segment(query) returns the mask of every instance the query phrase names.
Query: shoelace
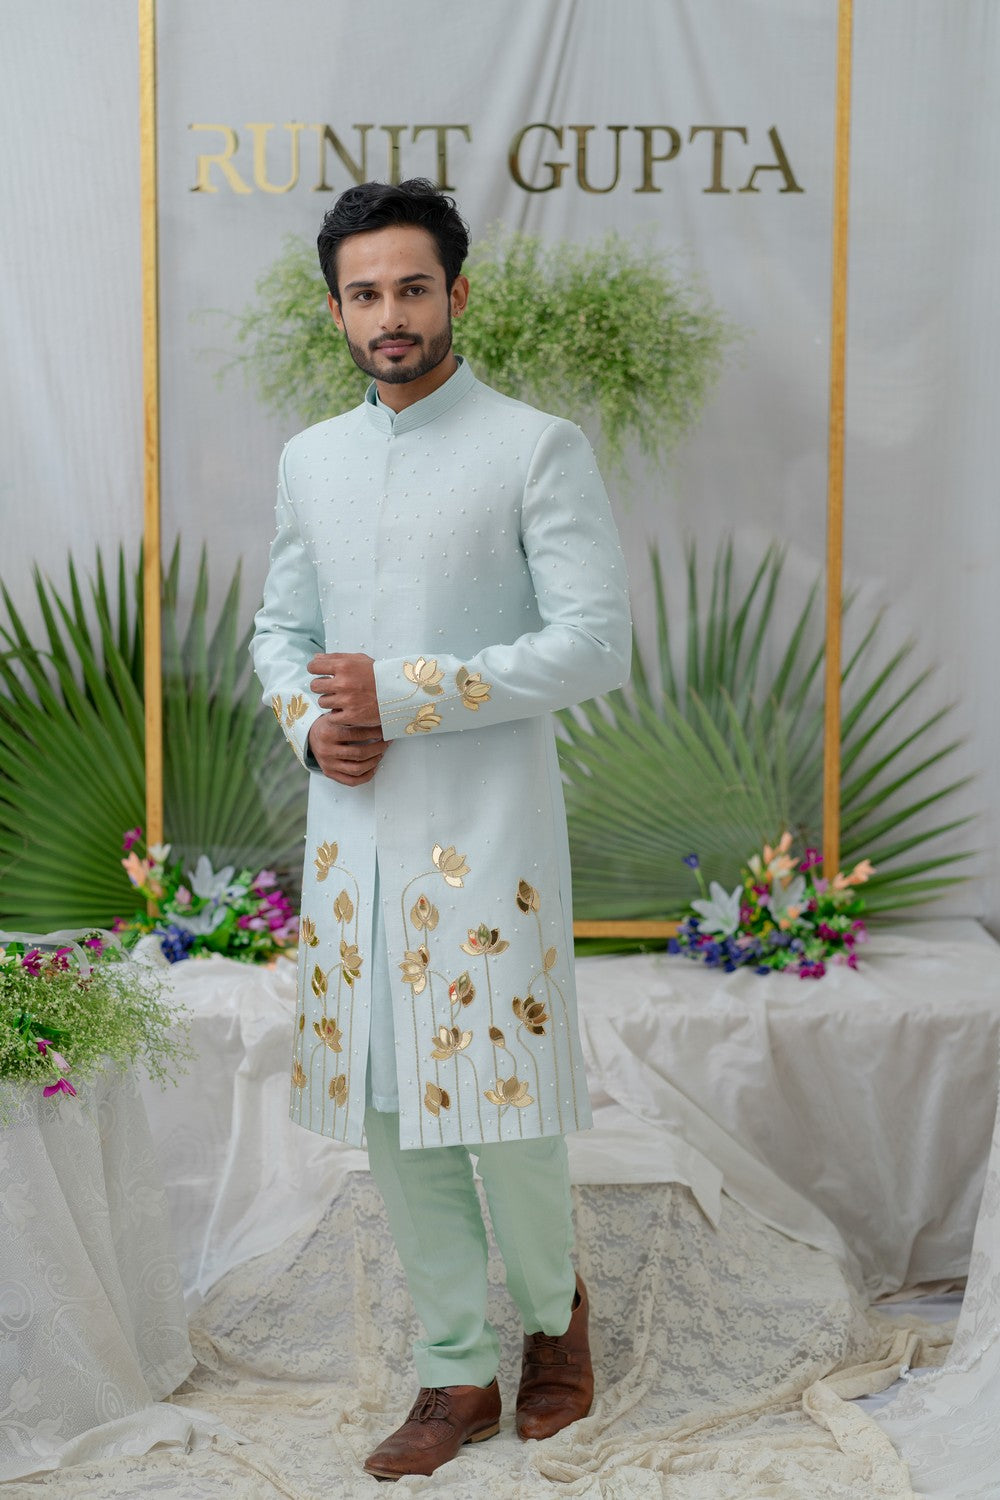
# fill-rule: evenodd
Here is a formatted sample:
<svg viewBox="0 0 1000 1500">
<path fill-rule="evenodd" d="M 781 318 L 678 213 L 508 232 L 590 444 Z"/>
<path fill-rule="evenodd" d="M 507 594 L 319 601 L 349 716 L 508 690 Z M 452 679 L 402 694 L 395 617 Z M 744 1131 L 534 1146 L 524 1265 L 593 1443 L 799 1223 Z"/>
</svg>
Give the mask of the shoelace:
<svg viewBox="0 0 1000 1500">
<path fill-rule="evenodd" d="M 427 1421 L 437 1418 L 448 1418 L 450 1414 L 450 1407 L 448 1399 L 440 1388 L 422 1388 L 415 1403 L 410 1412 L 408 1420 Z"/>
<path fill-rule="evenodd" d="M 539 1332 L 530 1336 L 530 1347 L 526 1357 L 530 1360 L 537 1359 L 538 1363 L 547 1365 L 566 1364 L 570 1363 L 570 1356 L 562 1341 L 565 1336 L 552 1336 Z"/>
</svg>

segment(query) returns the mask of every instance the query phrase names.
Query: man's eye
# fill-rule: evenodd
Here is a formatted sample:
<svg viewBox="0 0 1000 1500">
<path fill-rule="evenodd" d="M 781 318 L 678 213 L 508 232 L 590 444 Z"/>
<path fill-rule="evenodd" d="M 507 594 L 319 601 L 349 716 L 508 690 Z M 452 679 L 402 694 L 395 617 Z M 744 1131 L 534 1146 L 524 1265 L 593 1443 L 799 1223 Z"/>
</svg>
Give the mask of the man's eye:
<svg viewBox="0 0 1000 1500">
<path fill-rule="evenodd" d="M 407 288 L 408 295 L 423 296 L 426 290 L 424 287 L 417 285 L 412 285 Z"/>
</svg>

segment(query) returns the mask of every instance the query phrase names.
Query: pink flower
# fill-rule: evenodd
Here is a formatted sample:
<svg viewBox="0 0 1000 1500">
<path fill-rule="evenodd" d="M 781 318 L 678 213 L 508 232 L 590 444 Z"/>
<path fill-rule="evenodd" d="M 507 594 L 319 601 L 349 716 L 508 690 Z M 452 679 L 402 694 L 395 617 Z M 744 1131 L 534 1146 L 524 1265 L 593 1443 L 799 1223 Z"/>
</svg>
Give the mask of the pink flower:
<svg viewBox="0 0 1000 1500">
<path fill-rule="evenodd" d="M 190 905 L 192 898 L 190 890 L 184 885 L 180 885 L 177 890 L 174 897 L 174 901 L 177 906 L 186 907 Z"/>
<path fill-rule="evenodd" d="M 284 915 L 280 912 L 275 911 L 270 914 L 267 919 L 267 925 L 271 931 L 275 931 L 285 925 L 286 919 Z"/>
<path fill-rule="evenodd" d="M 21 960 L 21 966 L 29 972 L 34 977 L 40 977 L 41 971 L 42 954 L 40 949 L 36 947 L 25 952 Z"/>
<path fill-rule="evenodd" d="M 82 946 L 91 950 L 97 956 L 103 955 L 104 947 L 102 939 L 96 935 L 86 938 Z"/>
<path fill-rule="evenodd" d="M 114 917 L 112 924 L 112 933 L 118 933 L 126 929 L 130 926 L 128 920 L 122 917 Z"/>
<path fill-rule="evenodd" d="M 815 848 L 809 845 L 806 849 L 799 866 L 800 871 L 804 872 L 823 863 L 823 855 Z"/>
<path fill-rule="evenodd" d="M 145 885 L 148 879 L 151 867 L 148 860 L 140 860 L 134 852 L 130 852 L 127 858 L 121 861 L 133 885 L 140 888 Z"/>
<path fill-rule="evenodd" d="M 259 893 L 277 884 L 277 877 L 275 872 L 271 870 L 261 870 L 254 879 L 250 888 L 255 893 Z"/>
<path fill-rule="evenodd" d="M 51 1042 L 43 1038 L 36 1038 L 36 1044 L 39 1052 L 46 1058 L 50 1058 L 61 1071 L 68 1071 L 70 1066 L 66 1059 L 56 1050 Z"/>
<path fill-rule="evenodd" d="M 56 950 L 52 956 L 51 960 L 51 964 L 54 969 L 64 972 L 68 970 L 69 966 L 69 957 L 72 953 L 72 949 L 68 947 L 61 947 Z"/>
<path fill-rule="evenodd" d="M 137 826 L 127 831 L 124 837 L 122 848 L 125 854 L 130 853 L 134 846 L 143 840 L 143 832 L 141 828 Z"/>
<path fill-rule="evenodd" d="M 73 1086 L 66 1078 L 60 1078 L 58 1081 L 43 1088 L 43 1097 L 49 1097 L 57 1093 L 64 1093 L 71 1096 L 75 1096 L 77 1092 Z"/>
</svg>

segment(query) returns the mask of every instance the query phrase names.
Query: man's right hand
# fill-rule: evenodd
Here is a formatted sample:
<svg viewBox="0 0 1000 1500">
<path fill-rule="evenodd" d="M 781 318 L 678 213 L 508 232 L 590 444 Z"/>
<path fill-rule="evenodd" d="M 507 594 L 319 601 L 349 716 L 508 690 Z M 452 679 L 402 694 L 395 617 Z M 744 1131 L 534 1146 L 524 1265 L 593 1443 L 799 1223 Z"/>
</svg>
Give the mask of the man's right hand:
<svg viewBox="0 0 1000 1500">
<path fill-rule="evenodd" d="M 388 743 L 382 737 L 381 726 L 363 727 L 348 727 L 337 723 L 329 712 L 313 722 L 309 730 L 308 745 L 324 775 L 345 786 L 358 786 L 369 782 L 375 774 L 388 747 Z"/>
</svg>

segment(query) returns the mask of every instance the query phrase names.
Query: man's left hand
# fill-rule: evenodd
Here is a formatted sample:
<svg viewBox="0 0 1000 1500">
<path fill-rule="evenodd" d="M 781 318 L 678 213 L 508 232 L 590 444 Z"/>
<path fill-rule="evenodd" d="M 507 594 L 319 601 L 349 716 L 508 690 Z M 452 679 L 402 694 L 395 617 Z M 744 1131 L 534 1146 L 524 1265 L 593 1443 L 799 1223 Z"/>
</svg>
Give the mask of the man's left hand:
<svg viewBox="0 0 1000 1500">
<path fill-rule="evenodd" d="M 312 658 L 306 669 L 316 674 L 310 683 L 310 690 L 318 696 L 319 706 L 330 713 L 334 718 L 347 725 L 373 727 L 381 725 L 376 689 L 373 658 L 361 653 L 321 653 Z"/>
</svg>

